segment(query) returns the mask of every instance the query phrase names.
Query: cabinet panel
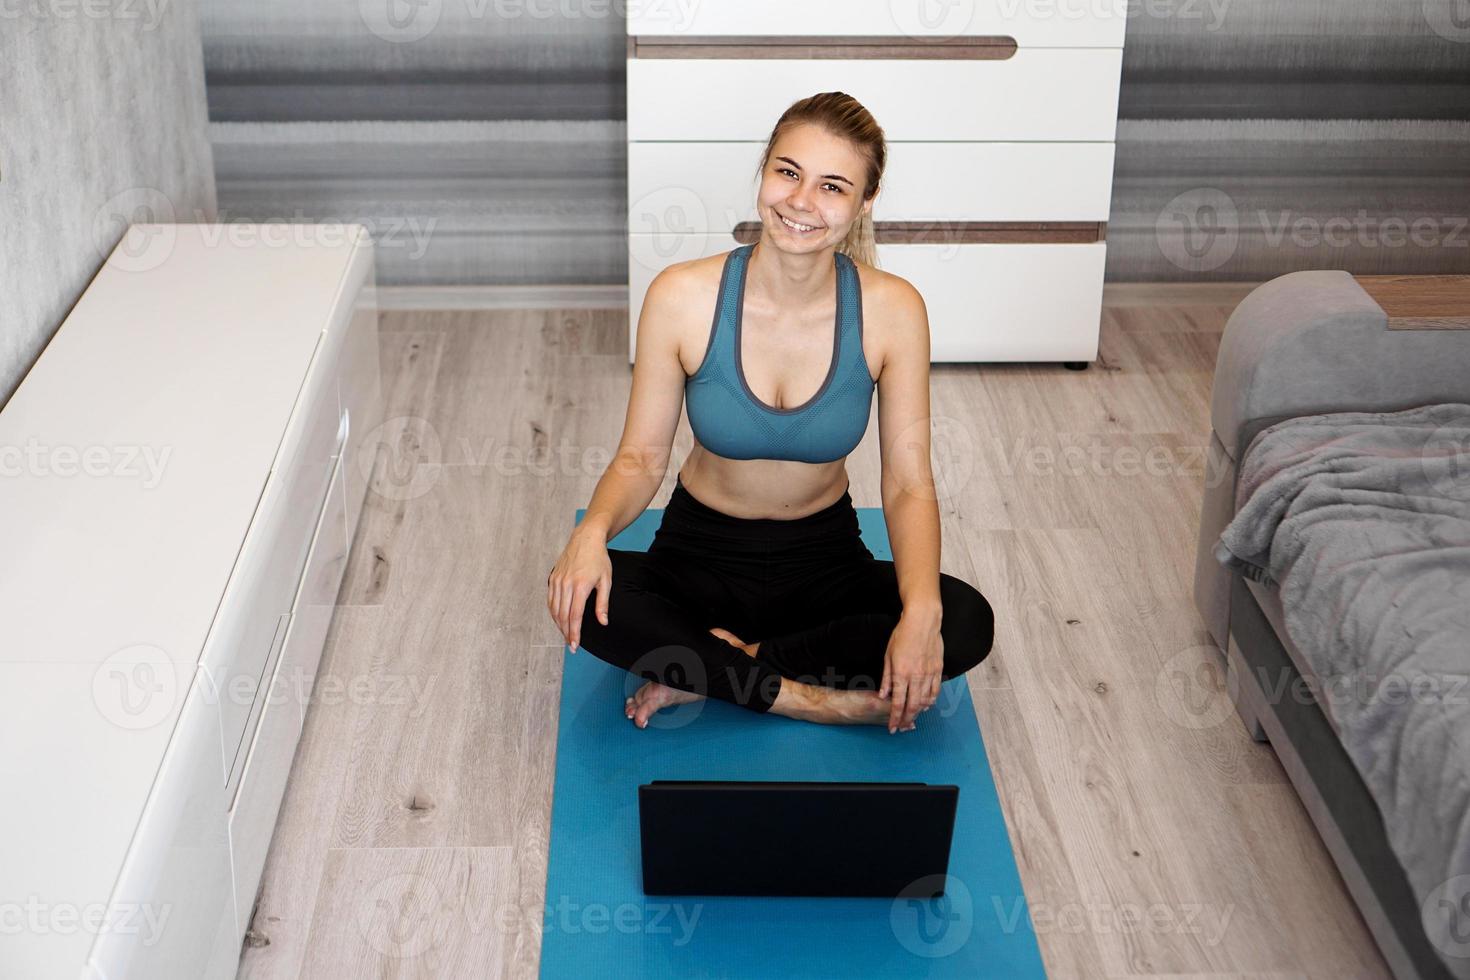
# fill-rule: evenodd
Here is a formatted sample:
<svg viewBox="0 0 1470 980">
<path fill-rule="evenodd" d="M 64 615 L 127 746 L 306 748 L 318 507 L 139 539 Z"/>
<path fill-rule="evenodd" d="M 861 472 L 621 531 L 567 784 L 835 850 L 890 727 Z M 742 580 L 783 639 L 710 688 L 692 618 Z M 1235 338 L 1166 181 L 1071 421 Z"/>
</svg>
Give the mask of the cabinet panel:
<svg viewBox="0 0 1470 980">
<path fill-rule="evenodd" d="M 875 221 L 1107 222 L 1115 154 L 1113 143 L 891 143 L 881 190 L 872 210 Z M 755 204 L 759 186 L 757 167 L 764 143 L 698 142 L 653 142 L 628 144 L 628 214 L 631 233 L 730 232 L 739 222 L 758 220 Z"/>
<path fill-rule="evenodd" d="M 877 248 L 879 267 L 909 280 L 923 296 L 929 317 L 932 361 L 1092 361 L 1097 352 L 1106 246 L 1099 242 L 1086 244 L 880 244 Z M 737 244 L 732 236 L 712 233 L 691 235 L 630 235 L 630 361 L 636 354 L 636 324 L 649 283 L 668 263 L 726 252 Z"/>
<path fill-rule="evenodd" d="M 235 879 L 236 935 L 243 935 L 252 914 L 255 896 L 301 728 L 301 715 L 297 699 L 291 687 L 291 675 L 280 673 L 286 658 L 283 653 L 260 699 L 260 716 L 245 758 L 239 783 L 228 813 L 228 824 Z M 288 616 L 287 643 L 295 630 L 294 618 Z"/>
<path fill-rule="evenodd" d="M 873 113 L 890 141 L 1114 141 L 1122 54 L 1120 49 L 1024 49 L 1004 61 L 846 60 L 630 59 L 627 63 L 627 136 L 629 141 L 660 140 L 766 141 L 777 118 L 792 102 L 818 92 L 840 90 L 853 95 Z"/>
<path fill-rule="evenodd" d="M 309 700 L 345 571 L 349 548 L 346 525 L 347 501 L 344 490 L 349 475 L 344 456 L 336 469 L 327 503 L 323 511 L 310 558 L 295 605 L 291 633 L 287 640 L 280 671 L 289 678 L 289 686 L 303 722 L 309 706 Z"/>
<path fill-rule="evenodd" d="M 931 331 L 931 359 L 936 362 L 963 361 L 1092 361 L 1097 355 L 1106 244 L 955 245 L 907 244 L 877 246 L 880 267 L 911 281 L 925 299 Z"/>
<path fill-rule="evenodd" d="M 265 701 L 228 821 L 236 879 L 236 904 L 241 934 L 247 928 L 303 724 L 306 699 L 312 687 L 345 565 L 346 549 L 343 473 L 339 458 L 290 619 L 290 625 Z"/>
<path fill-rule="evenodd" d="M 224 748 L 224 782 L 233 793 L 262 703 L 259 697 L 280 650 L 282 617 L 288 614 L 304 568 L 312 536 L 327 493 L 340 436 L 336 360 L 340 332 L 324 332 L 273 471 L 268 479 L 200 662 L 218 689 Z"/>
<path fill-rule="evenodd" d="M 152 980 L 210 980 L 221 975 L 209 973 L 221 962 L 216 949 L 225 922 L 233 936 L 237 915 L 226 816 L 227 802 L 219 771 L 221 749 L 218 704 L 202 671 L 195 675 L 111 900 L 113 911 L 129 914 L 129 928 L 102 932 L 93 946 L 89 964 L 94 973 L 110 978 L 146 977 Z M 235 942 L 233 958 L 226 956 L 232 972 L 239 950 Z"/>
</svg>

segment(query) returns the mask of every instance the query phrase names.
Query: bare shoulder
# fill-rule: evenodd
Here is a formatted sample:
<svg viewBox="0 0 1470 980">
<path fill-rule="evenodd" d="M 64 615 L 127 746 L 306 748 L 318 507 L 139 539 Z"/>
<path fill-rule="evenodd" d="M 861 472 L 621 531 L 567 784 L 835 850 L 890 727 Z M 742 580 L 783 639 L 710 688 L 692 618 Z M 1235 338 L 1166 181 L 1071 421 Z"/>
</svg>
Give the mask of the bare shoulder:
<svg viewBox="0 0 1470 980">
<path fill-rule="evenodd" d="M 711 319 L 715 306 L 726 252 L 715 255 L 671 263 L 654 277 L 645 295 L 644 308 L 651 318 L 650 329 L 656 332 L 665 344 L 676 351 L 686 374 L 693 374 L 706 350 Z"/>
<path fill-rule="evenodd" d="M 927 309 L 919 290 L 903 277 L 860 262 L 855 262 L 859 274 L 863 308 L 864 348 L 875 377 L 881 377 L 882 367 L 893 355 L 912 346 L 923 345 L 926 359 L 929 341 Z"/>
</svg>

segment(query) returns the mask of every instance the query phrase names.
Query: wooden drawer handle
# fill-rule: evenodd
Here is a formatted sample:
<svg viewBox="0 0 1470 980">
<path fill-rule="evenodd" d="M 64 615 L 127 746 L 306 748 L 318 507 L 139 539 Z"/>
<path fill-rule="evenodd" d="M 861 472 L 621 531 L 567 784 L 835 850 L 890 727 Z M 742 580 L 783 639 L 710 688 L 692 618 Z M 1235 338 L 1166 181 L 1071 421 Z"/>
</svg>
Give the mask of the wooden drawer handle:
<svg viewBox="0 0 1470 980">
<path fill-rule="evenodd" d="M 1105 241 L 1106 223 L 1088 222 L 1031 222 L 1027 223 L 956 221 L 915 222 L 903 221 L 876 221 L 874 225 L 875 242 L 879 244 L 944 244 L 1027 243 L 1078 244 Z M 733 237 L 744 245 L 760 239 L 761 223 L 757 221 L 739 222 L 733 230 Z"/>
<path fill-rule="evenodd" d="M 909 36 L 799 36 L 795 35 L 725 36 L 690 36 L 634 35 L 627 39 L 627 58 L 728 59 L 911 59 L 942 60 L 1008 60 L 1017 52 L 1017 42 L 1010 36 L 972 36 L 926 39 Z"/>
</svg>

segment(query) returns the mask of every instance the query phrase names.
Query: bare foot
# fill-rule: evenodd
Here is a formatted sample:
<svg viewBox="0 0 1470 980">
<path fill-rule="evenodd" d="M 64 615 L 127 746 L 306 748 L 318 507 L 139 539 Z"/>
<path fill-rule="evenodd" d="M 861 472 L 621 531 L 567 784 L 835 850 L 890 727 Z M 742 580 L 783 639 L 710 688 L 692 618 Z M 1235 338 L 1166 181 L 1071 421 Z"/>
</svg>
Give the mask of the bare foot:
<svg viewBox="0 0 1470 980">
<path fill-rule="evenodd" d="M 705 696 L 670 687 L 661 683 L 652 681 L 645 683 L 632 697 L 625 699 L 625 715 L 640 728 L 646 728 L 650 717 L 661 709 L 704 699 Z M 713 628 L 709 632 L 740 648 L 749 655 L 754 656 L 754 649 L 759 644 L 746 644 L 728 630 Z"/>
<path fill-rule="evenodd" d="M 646 682 L 632 697 L 625 699 L 625 715 L 640 728 L 646 728 L 650 717 L 660 709 L 701 700 L 704 696 L 670 687 L 657 682 Z"/>
</svg>

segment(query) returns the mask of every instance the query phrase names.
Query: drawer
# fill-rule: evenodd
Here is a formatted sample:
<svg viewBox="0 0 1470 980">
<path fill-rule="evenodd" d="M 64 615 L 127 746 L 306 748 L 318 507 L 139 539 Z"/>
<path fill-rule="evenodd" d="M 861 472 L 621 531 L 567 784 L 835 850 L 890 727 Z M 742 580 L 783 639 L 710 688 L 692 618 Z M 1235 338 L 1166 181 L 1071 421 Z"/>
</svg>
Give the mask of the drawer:
<svg viewBox="0 0 1470 980">
<path fill-rule="evenodd" d="M 844 0 L 838 18 L 830 4 L 792 3 L 787 0 L 708 0 L 691 4 L 658 3 L 633 5 L 628 9 L 626 30 L 629 35 L 675 36 L 728 35 L 874 35 L 913 38 L 998 35 L 1012 36 L 1021 45 L 1069 47 L 1121 47 L 1124 42 L 1127 7 L 1125 0 L 1060 0 L 1045 3 L 974 0 L 937 4 L 923 0 Z"/>
<path fill-rule="evenodd" d="M 233 855 L 239 933 L 247 929 L 303 723 L 306 697 L 311 688 L 345 565 L 346 553 L 343 472 L 339 457 L 290 619 L 289 628 L 269 686 L 229 816 L 230 843 Z"/>
<path fill-rule="evenodd" d="M 1085 244 L 878 244 L 878 267 L 909 280 L 923 296 L 929 317 L 932 361 L 1092 361 L 1097 355 L 1106 246 L 1104 241 Z M 630 361 L 636 354 L 636 324 L 648 286 L 658 271 L 671 262 L 724 252 L 738 244 L 731 235 L 630 235 Z"/>
<path fill-rule="evenodd" d="M 117 923 L 137 927 L 132 931 L 100 931 L 88 962 L 94 976 L 194 980 L 232 976 L 239 952 L 231 858 L 225 812 L 226 797 L 220 778 L 220 733 L 217 702 L 204 673 L 196 671 L 111 899 L 113 909 L 128 916 Z M 233 936 L 232 957 L 219 956 L 218 944 Z M 228 962 L 228 972 L 216 972 L 221 959 Z M 162 924 L 156 933 L 149 921 Z"/>
<path fill-rule="evenodd" d="M 344 331 L 324 331 L 279 450 L 205 646 L 201 662 L 217 691 L 220 707 L 225 785 L 233 794 L 249 742 L 249 736 L 262 706 L 260 695 L 284 641 L 285 627 L 327 493 L 343 427 L 338 412 L 337 347 Z"/>
<path fill-rule="evenodd" d="M 874 220 L 924 220 L 1001 222 L 1108 221 L 1115 150 L 1113 143 L 891 143 L 882 188 L 873 209 Z M 655 142 L 628 144 L 628 212 L 630 232 L 645 234 L 712 231 L 728 232 L 740 222 L 758 220 L 755 203 L 759 183 L 756 170 L 764 143 Z"/>
<path fill-rule="evenodd" d="M 344 492 L 350 475 L 344 454 L 339 460 L 293 610 L 292 625 L 282 657 L 281 676 L 289 678 L 289 689 L 296 698 L 297 708 L 303 722 L 309 706 L 309 697 L 315 679 L 345 571 L 349 548 L 346 523 L 349 503 Z"/>
<path fill-rule="evenodd" d="M 253 914 L 254 903 L 301 730 L 301 713 L 290 675 L 277 671 L 265 696 L 262 710 L 227 819 L 234 874 L 235 934 L 243 936 Z"/>
<path fill-rule="evenodd" d="M 877 245 L 879 267 L 909 280 L 924 297 L 931 327 L 931 361 L 1093 361 L 1097 354 L 1106 249 L 1105 242 L 1085 244 L 927 244 Z"/>
<path fill-rule="evenodd" d="M 1114 141 L 1122 54 L 1120 49 L 1022 49 L 1006 60 L 852 60 L 632 59 L 627 62 L 627 134 L 629 141 L 668 140 L 765 141 L 780 115 L 792 102 L 818 92 L 838 90 L 850 93 L 872 112 L 890 141 Z"/>
</svg>

